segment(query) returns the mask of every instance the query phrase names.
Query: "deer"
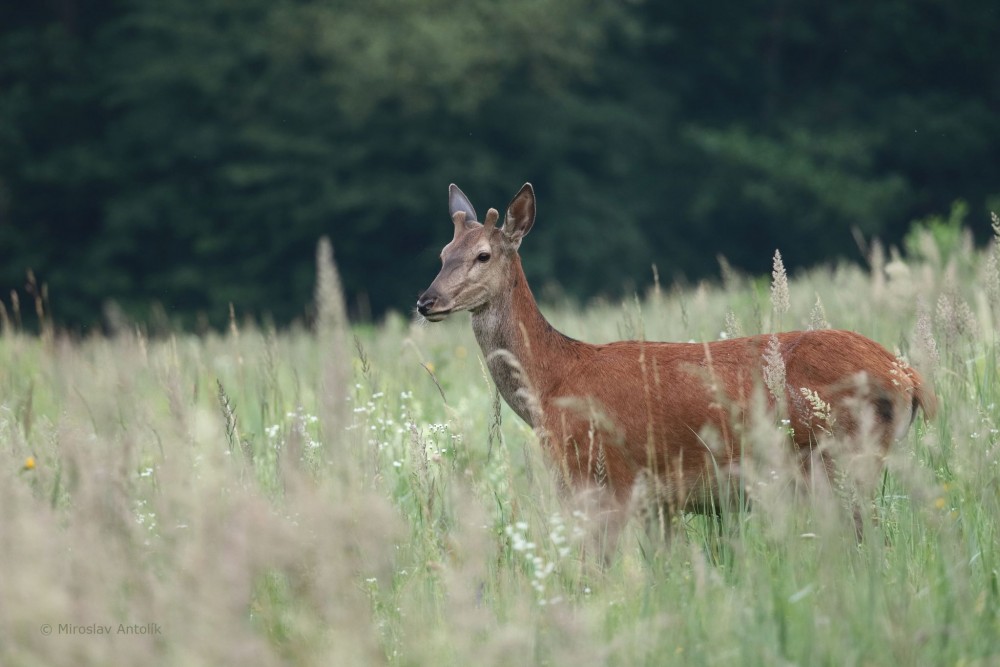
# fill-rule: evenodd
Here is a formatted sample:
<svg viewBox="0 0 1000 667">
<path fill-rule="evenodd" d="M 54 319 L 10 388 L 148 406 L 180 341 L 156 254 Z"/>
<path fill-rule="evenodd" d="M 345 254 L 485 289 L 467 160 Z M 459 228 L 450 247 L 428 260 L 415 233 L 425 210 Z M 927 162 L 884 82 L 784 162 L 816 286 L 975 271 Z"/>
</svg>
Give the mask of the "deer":
<svg viewBox="0 0 1000 667">
<path fill-rule="evenodd" d="M 467 196 L 454 183 L 449 186 L 449 207 L 455 235 L 441 252 L 441 271 L 417 299 L 416 310 L 423 319 L 437 323 L 460 311 L 471 311 L 472 328 L 496 388 L 513 411 L 535 431 L 551 465 L 557 469 L 565 490 L 598 493 L 600 513 L 604 516 L 605 558 L 635 506 L 638 489 L 645 489 L 642 503 L 655 505 L 661 531 L 682 513 L 720 513 L 720 500 L 738 475 L 746 448 L 740 435 L 761 388 L 768 357 L 785 371 L 775 392 L 764 392 L 770 410 L 784 409 L 789 422 L 790 444 L 808 484 L 818 475 L 832 481 L 837 464 L 822 438 L 868 438 L 876 452 L 869 477 L 877 479 L 890 445 L 904 437 L 920 409 L 927 420 L 933 418 L 937 400 L 918 372 L 875 341 L 852 331 L 824 329 L 767 334 L 701 343 L 655 342 L 635 340 L 590 345 L 557 331 L 540 312 L 523 270 L 518 248 L 535 223 L 536 199 L 531 183 L 526 183 L 508 204 L 503 225 L 498 228 L 499 212 L 491 207 L 481 223 Z M 857 507 L 853 514 L 860 541 L 861 517 Z M 709 446 L 710 432 L 718 446 Z"/>
</svg>

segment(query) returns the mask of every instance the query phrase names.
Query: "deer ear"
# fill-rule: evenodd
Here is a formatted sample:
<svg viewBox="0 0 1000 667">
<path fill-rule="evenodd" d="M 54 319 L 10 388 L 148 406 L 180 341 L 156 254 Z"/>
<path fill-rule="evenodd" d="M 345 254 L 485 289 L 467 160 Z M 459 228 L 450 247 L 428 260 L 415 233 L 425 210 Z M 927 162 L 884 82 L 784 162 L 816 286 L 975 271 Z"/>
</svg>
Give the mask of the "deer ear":
<svg viewBox="0 0 1000 667">
<path fill-rule="evenodd" d="M 507 239 L 517 247 L 523 238 L 532 228 L 535 218 L 535 197 L 531 183 L 525 183 L 509 204 L 502 230 Z"/>
<path fill-rule="evenodd" d="M 461 211 L 465 212 L 467 221 L 477 221 L 477 215 L 471 203 L 461 190 L 454 184 L 449 185 L 449 215 L 454 217 L 455 213 Z"/>
</svg>

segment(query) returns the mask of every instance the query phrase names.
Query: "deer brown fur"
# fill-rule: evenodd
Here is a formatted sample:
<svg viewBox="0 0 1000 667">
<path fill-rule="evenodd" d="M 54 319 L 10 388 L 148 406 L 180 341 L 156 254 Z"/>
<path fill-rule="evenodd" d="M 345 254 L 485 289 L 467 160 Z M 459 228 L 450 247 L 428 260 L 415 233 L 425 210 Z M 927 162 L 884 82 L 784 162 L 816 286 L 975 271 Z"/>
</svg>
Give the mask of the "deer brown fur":
<svg viewBox="0 0 1000 667">
<path fill-rule="evenodd" d="M 471 310 L 473 328 L 499 392 L 514 411 L 536 430 L 551 459 L 574 489 L 605 488 L 608 507 L 623 514 L 640 476 L 651 475 L 668 510 L 713 511 L 720 494 L 720 471 L 738 471 L 743 449 L 740 432 L 755 396 L 766 396 L 772 407 L 780 401 L 789 418 L 793 443 L 806 467 L 821 435 L 844 438 L 866 436 L 877 444 L 876 476 L 891 442 L 903 436 L 919 408 L 932 417 L 936 401 L 919 374 L 876 342 L 853 332 L 833 330 L 798 331 L 698 344 L 626 341 L 595 345 L 574 340 L 553 329 L 539 311 L 522 269 L 518 247 L 535 220 L 535 197 L 530 184 L 525 184 L 509 205 L 503 227 L 496 227 L 497 211 L 491 208 L 484 224 L 477 223 L 475 210 L 457 186 L 450 187 L 450 206 L 456 233 L 442 251 L 442 270 L 418 301 L 418 310 L 428 321 L 439 321 L 455 311 Z M 776 349 L 785 369 L 783 387 L 775 396 L 761 390 L 766 357 Z M 821 418 L 802 387 L 830 407 L 830 418 Z M 720 446 L 711 446 L 706 434 L 713 434 Z M 829 474 L 833 462 L 822 457 Z"/>
</svg>

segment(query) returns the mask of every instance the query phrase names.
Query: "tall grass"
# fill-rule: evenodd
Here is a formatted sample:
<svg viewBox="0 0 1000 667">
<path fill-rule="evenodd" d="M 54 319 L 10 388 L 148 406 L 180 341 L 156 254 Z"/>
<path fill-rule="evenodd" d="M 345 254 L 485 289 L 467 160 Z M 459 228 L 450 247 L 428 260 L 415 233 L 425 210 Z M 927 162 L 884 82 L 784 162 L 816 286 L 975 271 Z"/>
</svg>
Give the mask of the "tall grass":
<svg viewBox="0 0 1000 667">
<path fill-rule="evenodd" d="M 770 281 L 723 270 L 723 283 L 661 289 L 625 304 L 555 305 L 544 309 L 557 329 L 595 343 L 639 334 L 650 340 L 696 340 L 830 324 L 867 334 L 915 362 L 935 384 L 942 407 L 933 424 L 919 420 L 891 454 L 862 543 L 842 520 L 837 493 L 804 498 L 792 492 L 781 468 L 782 425 L 761 420 L 745 437 L 754 460 L 746 479 L 754 510 L 732 512 L 718 525 L 703 517 L 685 516 L 669 549 L 651 544 L 639 525 L 630 526 L 610 566 L 602 569 L 588 551 L 591 517 L 562 499 L 532 431 L 498 401 L 465 316 L 427 327 L 392 315 L 377 327 L 347 328 L 329 247 L 320 246 L 315 330 L 268 331 L 234 321 L 226 334 L 151 338 L 128 326 L 109 337 L 27 336 L 8 321 L 0 345 L 0 665 L 541 664 L 993 664 L 1000 660 L 1000 551 L 1000 390 L 997 347 L 1000 307 L 996 247 L 980 254 L 962 242 L 943 252 L 928 231 L 919 233 L 905 257 L 873 247 L 868 270 L 845 264 L 786 277 L 779 308 L 771 307 Z"/>
</svg>

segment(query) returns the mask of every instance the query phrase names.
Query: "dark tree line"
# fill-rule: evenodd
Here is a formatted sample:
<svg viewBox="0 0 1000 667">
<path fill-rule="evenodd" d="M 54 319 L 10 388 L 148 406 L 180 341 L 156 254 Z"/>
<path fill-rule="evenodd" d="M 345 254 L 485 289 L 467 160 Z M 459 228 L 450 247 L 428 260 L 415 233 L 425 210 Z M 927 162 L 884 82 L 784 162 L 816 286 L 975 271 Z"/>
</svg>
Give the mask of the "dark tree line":
<svg viewBox="0 0 1000 667">
<path fill-rule="evenodd" d="M 649 283 L 654 261 L 664 276 L 695 278 L 717 272 L 716 255 L 763 273 L 776 246 L 792 267 L 856 254 L 851 229 L 897 241 L 912 220 L 967 200 L 974 223 L 1000 207 L 1000 7 L 992 0 L 902 0 L 826 2 L 601 2 L 597 0 L 425 0 L 421 2 L 314 0 L 54 0 L 46 3 L 6 3 L 0 10 L 0 294 L 23 288 L 28 268 L 48 286 L 52 312 L 63 326 L 92 327 L 112 301 L 134 318 L 147 320 L 158 303 L 172 321 L 224 323 L 231 302 L 239 314 L 269 315 L 280 324 L 304 315 L 311 295 L 315 241 L 329 234 L 352 308 L 363 314 L 406 309 L 436 271 L 437 252 L 449 236 L 446 185 L 456 181 L 480 208 L 502 207 L 525 180 L 535 183 L 540 219 L 525 249 L 529 279 L 581 298 Z"/>
</svg>

